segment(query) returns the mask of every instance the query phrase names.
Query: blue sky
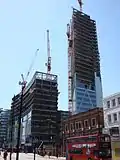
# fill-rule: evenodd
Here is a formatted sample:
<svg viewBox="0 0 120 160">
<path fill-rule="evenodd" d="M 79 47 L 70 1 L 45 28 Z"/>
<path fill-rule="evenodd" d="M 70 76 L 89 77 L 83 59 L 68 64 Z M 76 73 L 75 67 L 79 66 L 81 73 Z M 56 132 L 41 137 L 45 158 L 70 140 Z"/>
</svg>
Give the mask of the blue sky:
<svg viewBox="0 0 120 160">
<path fill-rule="evenodd" d="M 59 109 L 67 110 L 68 103 L 67 70 L 67 44 L 66 29 L 66 25 L 71 17 L 72 13 L 72 7 L 79 8 L 77 0 L 35 0 L 22 0 L 18 1 L 14 0 L 0 0 L 0 73 L 1 71 L 0 86 L 1 91 L 0 94 L 0 107 L 5 108 L 9 108 L 12 96 L 20 91 L 20 87 L 18 83 L 21 77 L 20 76 L 22 72 L 26 75 L 32 59 L 37 48 L 41 49 L 39 53 L 29 79 L 31 78 L 35 70 L 46 71 L 45 63 L 47 59 L 46 36 L 46 31 L 49 27 L 50 33 L 51 45 L 52 67 L 52 73 L 57 74 L 59 79 L 59 90 L 61 93 L 59 97 Z M 84 12 L 91 15 L 91 17 L 97 21 L 97 27 L 99 43 L 99 48 L 101 55 L 101 66 L 104 97 L 112 93 L 120 91 L 120 87 L 119 82 L 120 76 L 119 72 L 120 66 L 119 60 L 120 56 L 120 40 L 119 42 L 120 32 L 119 30 L 120 26 L 120 9 L 119 11 L 120 1 L 118 0 L 115 1 L 105 0 L 98 1 L 94 0 L 84 0 Z"/>
</svg>

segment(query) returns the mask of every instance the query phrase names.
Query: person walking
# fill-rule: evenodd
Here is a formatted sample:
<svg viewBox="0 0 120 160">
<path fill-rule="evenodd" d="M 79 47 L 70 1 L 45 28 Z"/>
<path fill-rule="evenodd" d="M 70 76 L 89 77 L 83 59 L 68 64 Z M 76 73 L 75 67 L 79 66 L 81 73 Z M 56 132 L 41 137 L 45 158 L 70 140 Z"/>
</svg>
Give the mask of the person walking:
<svg viewBox="0 0 120 160">
<path fill-rule="evenodd" d="M 7 160 L 7 156 L 8 156 L 7 150 L 6 149 L 3 155 L 4 160 Z"/>
<path fill-rule="evenodd" d="M 51 155 L 51 154 L 50 150 L 48 156 L 49 154 L 49 159 Z"/>
</svg>

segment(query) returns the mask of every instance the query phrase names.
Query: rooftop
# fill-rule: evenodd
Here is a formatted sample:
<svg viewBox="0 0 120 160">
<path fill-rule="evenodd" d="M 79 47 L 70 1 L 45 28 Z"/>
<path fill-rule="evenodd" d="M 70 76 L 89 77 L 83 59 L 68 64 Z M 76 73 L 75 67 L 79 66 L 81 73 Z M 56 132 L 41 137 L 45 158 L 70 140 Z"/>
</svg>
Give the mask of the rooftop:
<svg viewBox="0 0 120 160">
<path fill-rule="evenodd" d="M 105 97 L 104 100 L 104 101 L 108 99 L 110 99 L 114 97 L 120 96 L 120 92 L 116 92 L 118 93 L 115 93 Z"/>
<path fill-rule="evenodd" d="M 55 82 L 57 82 L 57 75 L 50 74 L 42 72 L 36 71 L 34 75 L 33 76 L 32 80 L 30 81 L 26 87 L 26 91 L 29 89 L 35 80 L 36 79 L 48 81 Z"/>
</svg>

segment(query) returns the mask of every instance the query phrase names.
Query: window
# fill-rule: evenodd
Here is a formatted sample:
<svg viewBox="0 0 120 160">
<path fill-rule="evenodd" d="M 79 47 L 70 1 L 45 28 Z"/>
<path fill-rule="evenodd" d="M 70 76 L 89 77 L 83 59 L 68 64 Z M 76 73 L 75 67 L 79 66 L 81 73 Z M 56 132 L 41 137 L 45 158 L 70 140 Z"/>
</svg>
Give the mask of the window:
<svg viewBox="0 0 120 160">
<path fill-rule="evenodd" d="M 88 125 L 88 120 L 85 120 L 84 123 L 84 125 L 87 129 Z"/>
<path fill-rule="evenodd" d="M 114 122 L 118 121 L 117 120 L 117 113 L 114 113 L 113 116 Z"/>
<path fill-rule="evenodd" d="M 68 131 L 68 125 L 65 126 L 65 131 Z"/>
<path fill-rule="evenodd" d="M 108 115 L 108 123 L 111 123 L 112 122 L 111 117 L 111 115 Z"/>
<path fill-rule="evenodd" d="M 119 111 L 118 118 L 120 122 L 120 113 Z"/>
<path fill-rule="evenodd" d="M 120 104 L 120 97 L 118 97 L 118 104 Z"/>
<path fill-rule="evenodd" d="M 112 106 L 116 106 L 116 103 L 114 98 L 112 101 Z"/>
<path fill-rule="evenodd" d="M 107 108 L 110 108 L 110 101 L 107 101 Z"/>
<path fill-rule="evenodd" d="M 74 154 L 79 154 L 77 155 L 82 154 L 83 154 L 83 150 L 81 149 L 76 149 L 78 150 L 71 149 L 73 150 L 69 150 L 69 153 Z"/>
<path fill-rule="evenodd" d="M 92 126 L 95 126 L 96 124 L 96 119 L 94 118 L 92 118 Z"/>
<path fill-rule="evenodd" d="M 83 123 L 79 122 L 79 129 L 82 128 L 82 124 Z"/>
<path fill-rule="evenodd" d="M 110 135 L 113 136 L 119 136 L 119 127 L 114 127 L 110 128 Z"/>
<path fill-rule="evenodd" d="M 73 127 L 73 123 L 72 124 L 71 122 L 70 127 L 71 132 L 74 128 Z"/>
<path fill-rule="evenodd" d="M 78 122 L 75 123 L 75 128 L 78 129 Z"/>
<path fill-rule="evenodd" d="M 110 137 L 108 136 L 101 136 L 100 138 L 100 142 L 110 142 Z"/>
</svg>

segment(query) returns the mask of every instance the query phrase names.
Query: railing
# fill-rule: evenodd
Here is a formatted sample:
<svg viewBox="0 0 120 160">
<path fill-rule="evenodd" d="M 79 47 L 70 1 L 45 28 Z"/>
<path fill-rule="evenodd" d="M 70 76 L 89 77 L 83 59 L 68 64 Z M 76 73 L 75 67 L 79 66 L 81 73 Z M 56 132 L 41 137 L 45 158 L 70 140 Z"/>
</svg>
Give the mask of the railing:
<svg viewBox="0 0 120 160">
<path fill-rule="evenodd" d="M 26 87 L 25 93 L 26 91 L 27 93 L 27 91 L 31 86 L 35 80 L 36 79 L 44 80 L 48 81 L 57 82 L 57 75 L 49 74 L 41 72 L 36 71 L 32 79 L 28 84 Z"/>
</svg>

